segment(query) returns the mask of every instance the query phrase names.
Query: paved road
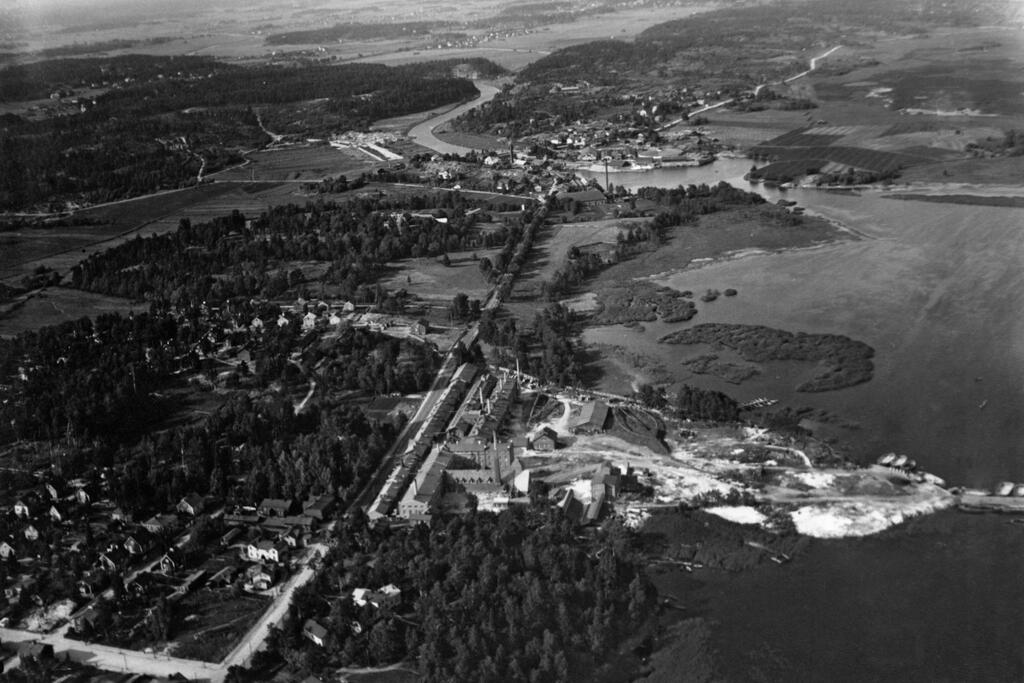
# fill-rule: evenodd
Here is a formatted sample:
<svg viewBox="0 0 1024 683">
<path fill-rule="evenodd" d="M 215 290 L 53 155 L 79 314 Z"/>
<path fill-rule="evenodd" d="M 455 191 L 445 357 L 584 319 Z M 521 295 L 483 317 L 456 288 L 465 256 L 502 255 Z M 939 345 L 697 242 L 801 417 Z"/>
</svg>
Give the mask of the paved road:
<svg viewBox="0 0 1024 683">
<path fill-rule="evenodd" d="M 753 89 L 752 94 L 756 97 L 762 89 L 771 85 L 787 84 L 806 76 L 817 68 L 818 61 L 827 57 L 843 46 L 837 45 L 822 54 L 815 57 L 810 60 L 810 68 L 800 73 L 785 79 L 777 83 L 760 84 Z M 691 118 L 711 110 L 719 108 L 735 101 L 735 98 L 730 98 L 718 102 L 706 105 L 689 113 L 686 117 Z M 661 127 L 659 130 L 665 130 L 685 121 L 685 119 L 680 118 Z"/>
<path fill-rule="evenodd" d="M 422 146 L 432 149 L 441 154 L 453 154 L 464 155 L 476 150 L 472 148 L 447 143 L 440 140 L 434 136 L 433 130 L 468 111 L 492 100 L 500 92 L 497 87 L 480 81 L 473 82 L 481 93 L 476 99 L 453 108 L 447 112 L 416 125 L 408 133 L 409 137 Z"/>
<path fill-rule="evenodd" d="M 294 591 L 312 579 L 316 572 L 309 563 L 316 554 L 325 555 L 328 550 L 326 545 L 318 543 L 309 547 L 302 560 L 303 568 L 292 576 L 283 586 L 278 596 L 272 605 L 232 651 L 218 665 L 225 675 L 229 668 L 236 665 L 245 667 L 249 666 L 252 655 L 264 647 L 270 628 L 278 624 L 286 614 Z"/>
<path fill-rule="evenodd" d="M 226 675 L 226 668 L 219 665 L 123 649 L 73 640 L 57 634 L 44 635 L 13 629 L 0 629 L 0 641 L 7 643 L 18 643 L 39 642 L 52 645 L 59 656 L 66 656 L 73 661 L 114 672 L 137 673 L 161 677 L 168 677 L 179 673 L 190 680 L 221 683 Z"/>
</svg>

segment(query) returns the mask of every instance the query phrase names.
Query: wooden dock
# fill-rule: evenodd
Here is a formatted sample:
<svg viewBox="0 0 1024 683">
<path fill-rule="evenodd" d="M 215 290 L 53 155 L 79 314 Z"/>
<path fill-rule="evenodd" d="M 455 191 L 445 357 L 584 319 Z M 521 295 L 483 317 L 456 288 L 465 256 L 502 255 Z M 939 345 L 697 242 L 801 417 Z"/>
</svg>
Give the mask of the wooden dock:
<svg viewBox="0 0 1024 683">
<path fill-rule="evenodd" d="M 1014 514 L 1024 514 L 1024 496 L 1008 496 L 986 495 L 974 493 L 963 493 L 958 498 L 958 506 L 966 511 L 995 512 Z"/>
</svg>

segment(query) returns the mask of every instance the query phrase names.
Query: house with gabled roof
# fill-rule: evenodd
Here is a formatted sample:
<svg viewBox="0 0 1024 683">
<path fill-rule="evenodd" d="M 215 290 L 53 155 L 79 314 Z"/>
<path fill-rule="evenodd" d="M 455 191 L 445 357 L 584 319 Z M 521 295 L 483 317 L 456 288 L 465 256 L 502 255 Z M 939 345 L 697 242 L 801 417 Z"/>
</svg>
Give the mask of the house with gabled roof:
<svg viewBox="0 0 1024 683">
<path fill-rule="evenodd" d="M 545 426 L 537 436 L 533 439 L 532 444 L 533 449 L 539 451 L 554 451 L 558 446 L 557 432 L 549 427 Z"/>
<path fill-rule="evenodd" d="M 325 494 L 314 499 L 311 497 L 304 506 L 303 514 L 321 521 L 329 514 L 334 507 L 336 500 L 334 496 L 329 494 Z"/>
<path fill-rule="evenodd" d="M 171 574 L 178 568 L 179 564 L 178 560 L 177 560 L 169 554 L 164 554 L 159 561 L 159 571 L 164 574 Z"/>
<path fill-rule="evenodd" d="M 194 517 L 202 513 L 205 506 L 205 501 L 203 497 L 196 493 L 191 493 L 180 500 L 176 506 L 176 510 L 181 513 Z"/>
<path fill-rule="evenodd" d="M 286 516 L 290 513 L 294 502 L 290 499 L 275 499 L 267 498 L 262 501 L 258 507 L 258 513 L 263 516 L 267 517 L 274 516 L 282 517 Z"/>
<path fill-rule="evenodd" d="M 177 529 L 179 525 L 178 519 L 175 515 L 165 514 L 155 515 L 141 524 L 149 533 L 157 534 L 166 531 L 172 531 Z"/>
<path fill-rule="evenodd" d="M 328 633 L 327 629 L 312 619 L 307 619 L 303 626 L 303 635 L 317 645 L 323 647 L 325 643 Z"/>
<path fill-rule="evenodd" d="M 31 516 L 31 511 L 28 505 L 24 500 L 17 500 L 12 509 L 13 513 L 18 517 L 23 518 L 27 518 Z"/>
<path fill-rule="evenodd" d="M 7 559 L 14 556 L 16 551 L 12 545 L 5 541 L 0 541 L 0 559 Z"/>
</svg>

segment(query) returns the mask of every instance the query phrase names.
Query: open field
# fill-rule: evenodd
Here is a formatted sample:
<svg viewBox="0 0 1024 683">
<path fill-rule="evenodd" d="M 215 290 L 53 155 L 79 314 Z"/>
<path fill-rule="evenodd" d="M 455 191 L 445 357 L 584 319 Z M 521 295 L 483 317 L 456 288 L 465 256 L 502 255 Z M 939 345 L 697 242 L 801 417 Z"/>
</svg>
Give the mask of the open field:
<svg viewBox="0 0 1024 683">
<path fill-rule="evenodd" d="M 93 317 L 100 314 L 114 312 L 123 313 L 130 310 L 146 310 L 146 305 L 134 304 L 128 300 L 61 287 L 47 287 L 32 293 L 13 302 L 8 302 L 0 305 L 0 337 L 11 337 L 25 331 L 33 330 L 43 326 L 54 325 L 70 320 L 75 320 L 85 316 Z"/>
<path fill-rule="evenodd" d="M 1024 186 L 1024 156 L 993 159 L 976 158 L 915 166 L 902 172 L 899 179 L 900 183 L 945 183 L 953 180 L 963 183 Z"/>
<path fill-rule="evenodd" d="M 729 210 L 701 217 L 699 224 L 680 226 L 670 229 L 667 243 L 655 251 L 645 252 L 608 268 L 596 276 L 591 287 L 599 289 L 603 285 L 614 285 L 633 278 L 642 278 L 685 268 L 692 261 L 699 259 L 710 259 L 742 250 L 780 250 L 805 247 L 834 240 L 844 235 L 839 228 L 823 219 L 804 215 L 799 225 L 787 225 L 770 217 L 780 210 L 776 207 L 762 206 Z"/>
<path fill-rule="evenodd" d="M 592 221 L 548 224 L 540 229 L 535 240 L 532 258 L 527 263 L 517 280 L 514 289 L 514 298 L 530 296 L 539 291 L 541 284 L 551 279 L 555 272 L 565 264 L 570 248 L 599 243 L 615 244 L 618 235 L 632 224 L 640 224 L 649 220 L 642 218 L 610 219 Z"/>
<path fill-rule="evenodd" d="M 246 594 L 235 597 L 231 589 L 212 590 L 202 589 L 191 594 L 178 605 L 178 610 L 185 613 L 185 627 L 174 635 L 173 656 L 211 662 L 220 662 L 238 643 L 238 639 L 249 630 L 269 604 L 269 598 Z"/>
<path fill-rule="evenodd" d="M 933 132 L 926 137 L 909 134 L 885 135 L 888 129 L 853 126 L 815 126 L 808 128 L 794 130 L 754 146 L 749 153 L 758 158 L 770 160 L 769 164 L 759 168 L 757 172 L 761 178 L 783 181 L 820 172 L 837 173 L 848 167 L 885 176 L 889 176 L 911 165 L 964 157 L 964 150 L 951 149 L 949 144 L 933 148 L 921 144 L 936 137 Z"/>
<path fill-rule="evenodd" d="M 108 248 L 134 236 L 145 236 L 175 229 L 180 219 L 186 217 L 195 222 L 230 214 L 233 209 L 257 215 L 269 205 L 301 200 L 293 194 L 297 187 L 288 183 L 211 183 L 189 189 L 163 193 L 86 209 L 74 215 L 98 224 L 55 228 L 23 229 L 16 232 L 0 233 L 0 278 L 15 282 L 41 264 L 61 272 L 66 272 L 91 252 Z"/>
<path fill-rule="evenodd" d="M 317 181 L 327 176 L 342 174 L 354 175 L 383 165 L 371 158 L 353 149 L 340 150 L 325 144 L 311 144 L 254 152 L 247 155 L 250 163 L 210 176 L 219 181 L 247 181 L 251 180 L 268 181 Z"/>
<path fill-rule="evenodd" d="M 385 289 L 394 290 L 404 289 L 412 295 L 434 306 L 448 307 L 456 293 L 463 292 L 471 299 L 480 299 L 482 303 L 491 287 L 486 281 L 479 268 L 480 259 L 497 254 L 501 249 L 481 249 L 473 251 L 449 252 L 450 266 L 444 266 L 439 259 L 429 257 L 405 260 L 388 265 L 389 273 L 381 278 L 380 283 Z"/>
</svg>

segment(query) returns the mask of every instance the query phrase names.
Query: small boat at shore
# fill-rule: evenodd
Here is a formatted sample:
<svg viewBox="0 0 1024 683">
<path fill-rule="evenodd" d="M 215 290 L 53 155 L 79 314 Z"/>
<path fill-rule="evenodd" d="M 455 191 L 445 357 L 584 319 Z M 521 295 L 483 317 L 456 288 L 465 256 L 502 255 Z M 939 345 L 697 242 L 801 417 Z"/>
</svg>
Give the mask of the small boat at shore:
<svg viewBox="0 0 1024 683">
<path fill-rule="evenodd" d="M 988 403 L 988 399 L 984 399 L 978 406 L 979 409 L 984 409 Z"/>
</svg>

